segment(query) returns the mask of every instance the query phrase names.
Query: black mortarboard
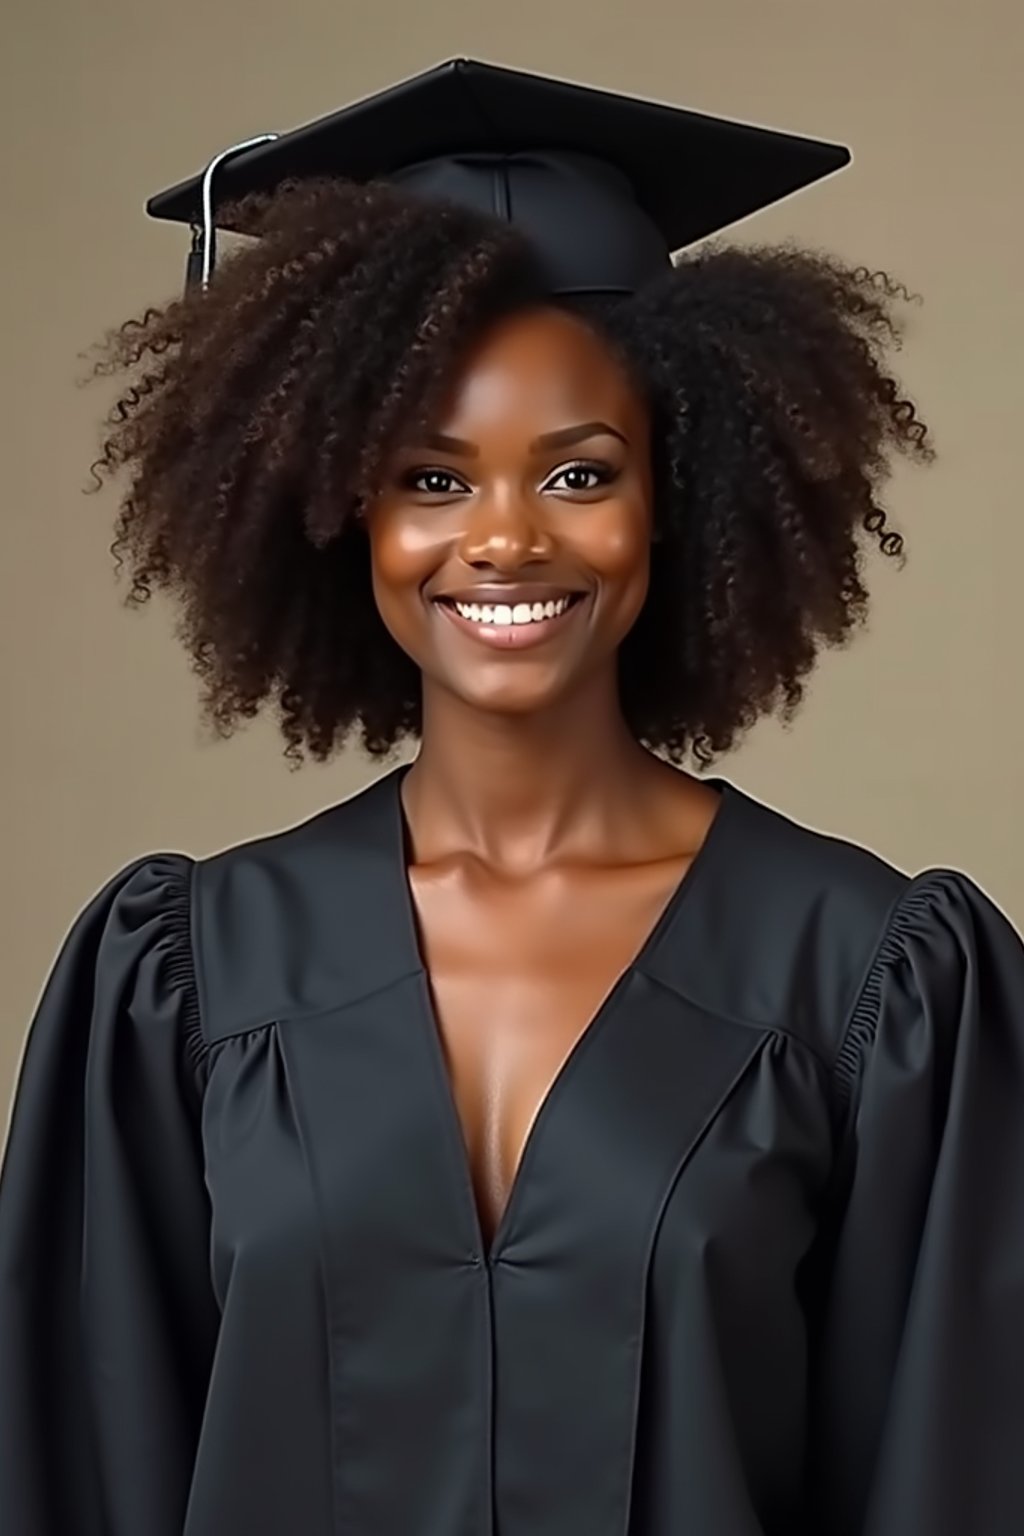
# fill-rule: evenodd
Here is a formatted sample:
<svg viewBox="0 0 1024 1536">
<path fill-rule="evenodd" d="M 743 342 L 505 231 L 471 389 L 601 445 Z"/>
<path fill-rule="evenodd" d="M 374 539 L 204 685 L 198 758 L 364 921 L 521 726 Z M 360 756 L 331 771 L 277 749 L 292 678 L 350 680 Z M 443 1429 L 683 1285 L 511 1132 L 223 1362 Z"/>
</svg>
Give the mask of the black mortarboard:
<svg viewBox="0 0 1024 1536">
<path fill-rule="evenodd" d="M 270 191 L 286 177 L 333 175 L 361 181 L 383 178 L 429 200 L 444 199 L 509 220 L 533 239 L 552 293 L 631 292 L 667 269 L 673 253 L 842 167 L 851 159 L 848 148 L 465 58 L 454 58 L 291 132 L 249 139 L 215 156 L 204 172 L 157 194 L 146 203 L 149 215 L 193 225 L 188 282 L 206 284 L 213 262 L 217 203 L 253 191 Z"/>
</svg>

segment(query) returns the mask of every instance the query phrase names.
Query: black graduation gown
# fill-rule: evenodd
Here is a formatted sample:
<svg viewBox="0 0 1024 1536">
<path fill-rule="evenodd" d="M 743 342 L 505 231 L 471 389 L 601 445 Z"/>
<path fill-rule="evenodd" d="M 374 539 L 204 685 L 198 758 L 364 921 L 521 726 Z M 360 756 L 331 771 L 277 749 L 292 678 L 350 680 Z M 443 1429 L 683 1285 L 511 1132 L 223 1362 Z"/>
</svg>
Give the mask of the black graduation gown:
<svg viewBox="0 0 1024 1536">
<path fill-rule="evenodd" d="M 574 1048 L 534 1123 L 503 1223 L 486 1253 L 416 935 L 399 786 L 404 766 L 301 825 L 198 861 L 174 852 L 143 857 L 116 875 L 77 918 L 51 974 L 26 1045 L 0 1187 L 0 1500 L 4 1536 L 891 1536 L 1015 1536 L 1024 1526 L 1024 946 L 1004 916 L 966 876 L 937 868 L 911 879 L 856 845 L 807 829 L 719 778 L 724 803 L 706 843 L 643 947 Z"/>
</svg>

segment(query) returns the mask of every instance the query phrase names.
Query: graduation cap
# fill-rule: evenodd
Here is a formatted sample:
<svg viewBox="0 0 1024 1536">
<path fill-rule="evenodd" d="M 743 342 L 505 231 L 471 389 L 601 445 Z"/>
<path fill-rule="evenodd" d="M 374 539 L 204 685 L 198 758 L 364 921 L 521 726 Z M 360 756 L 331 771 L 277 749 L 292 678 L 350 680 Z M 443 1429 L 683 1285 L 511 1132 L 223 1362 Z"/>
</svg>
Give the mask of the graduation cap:
<svg viewBox="0 0 1024 1536">
<path fill-rule="evenodd" d="M 381 178 L 429 201 L 444 200 L 508 220 L 532 239 L 551 293 L 632 292 L 670 267 L 672 253 L 832 173 L 852 159 L 846 147 L 466 58 L 457 57 L 285 134 L 262 134 L 215 154 L 204 172 L 152 196 L 146 205 L 149 215 L 193 226 L 186 286 L 206 287 L 215 261 L 216 198 L 235 198 L 254 191 L 270 192 L 285 178 L 327 175 L 362 181 Z"/>
</svg>

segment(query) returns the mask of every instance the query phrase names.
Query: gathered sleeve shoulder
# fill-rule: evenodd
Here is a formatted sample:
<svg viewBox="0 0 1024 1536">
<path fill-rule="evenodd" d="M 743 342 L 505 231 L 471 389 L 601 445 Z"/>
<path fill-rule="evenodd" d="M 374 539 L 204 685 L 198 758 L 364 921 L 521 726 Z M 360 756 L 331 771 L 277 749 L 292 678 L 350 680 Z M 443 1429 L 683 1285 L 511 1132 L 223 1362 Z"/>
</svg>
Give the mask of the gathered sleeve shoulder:
<svg viewBox="0 0 1024 1536">
<path fill-rule="evenodd" d="M 1019 1529 L 1024 1507 L 1024 942 L 1001 910 L 966 875 L 934 869 L 910 881 L 888 921 L 833 1067 L 842 1136 L 831 1209 L 824 1226 L 828 1262 L 823 1266 L 809 1471 L 817 1490 L 819 1528 L 835 1536 L 898 1536 L 917 1531 L 933 1536 L 1006 1536 Z"/>
<path fill-rule="evenodd" d="M 77 916 L 56 958 L 27 1035 L 12 1106 L 0 1182 L 0 1497 L 4 1528 L 23 1536 L 170 1536 L 181 1533 L 219 1316 L 209 1274 L 209 1213 L 200 1133 L 205 1057 L 189 915 L 194 860 L 169 852 L 137 860 L 110 879 Z"/>
</svg>

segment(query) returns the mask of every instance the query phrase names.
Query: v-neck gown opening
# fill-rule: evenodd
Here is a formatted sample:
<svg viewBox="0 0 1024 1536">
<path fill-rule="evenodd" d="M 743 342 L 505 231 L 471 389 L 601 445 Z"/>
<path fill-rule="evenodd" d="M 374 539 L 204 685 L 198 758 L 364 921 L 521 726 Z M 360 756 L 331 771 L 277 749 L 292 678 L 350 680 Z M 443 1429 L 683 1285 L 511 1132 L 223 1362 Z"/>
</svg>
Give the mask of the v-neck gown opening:
<svg viewBox="0 0 1024 1536">
<path fill-rule="evenodd" d="M 422 977 L 418 993 L 424 1031 L 436 1058 L 432 1074 L 442 1100 L 447 1133 L 452 1142 L 469 1205 L 475 1240 L 471 1261 L 492 1265 L 499 1257 L 514 1219 L 519 1187 L 529 1176 L 529 1162 L 534 1141 L 543 1133 L 543 1119 L 589 1044 L 590 1037 L 600 1031 L 608 1014 L 614 1010 L 628 989 L 634 973 L 642 971 L 646 956 L 655 950 L 665 929 L 673 922 L 693 882 L 699 878 L 702 863 L 727 808 L 730 784 L 714 777 L 703 780 L 718 790 L 721 802 L 701 844 L 676 881 L 630 960 L 610 981 L 605 993 L 571 1046 L 538 1105 L 526 1135 L 503 1208 L 490 1242 L 486 1241 L 479 1212 L 462 1124 L 444 1051 L 443 1038 L 429 974 L 423 955 L 418 918 L 409 875 L 412 840 L 400 788 L 411 764 L 406 763 L 391 775 L 394 809 L 396 858 L 400 875 L 402 926 L 405 940 Z"/>
</svg>

